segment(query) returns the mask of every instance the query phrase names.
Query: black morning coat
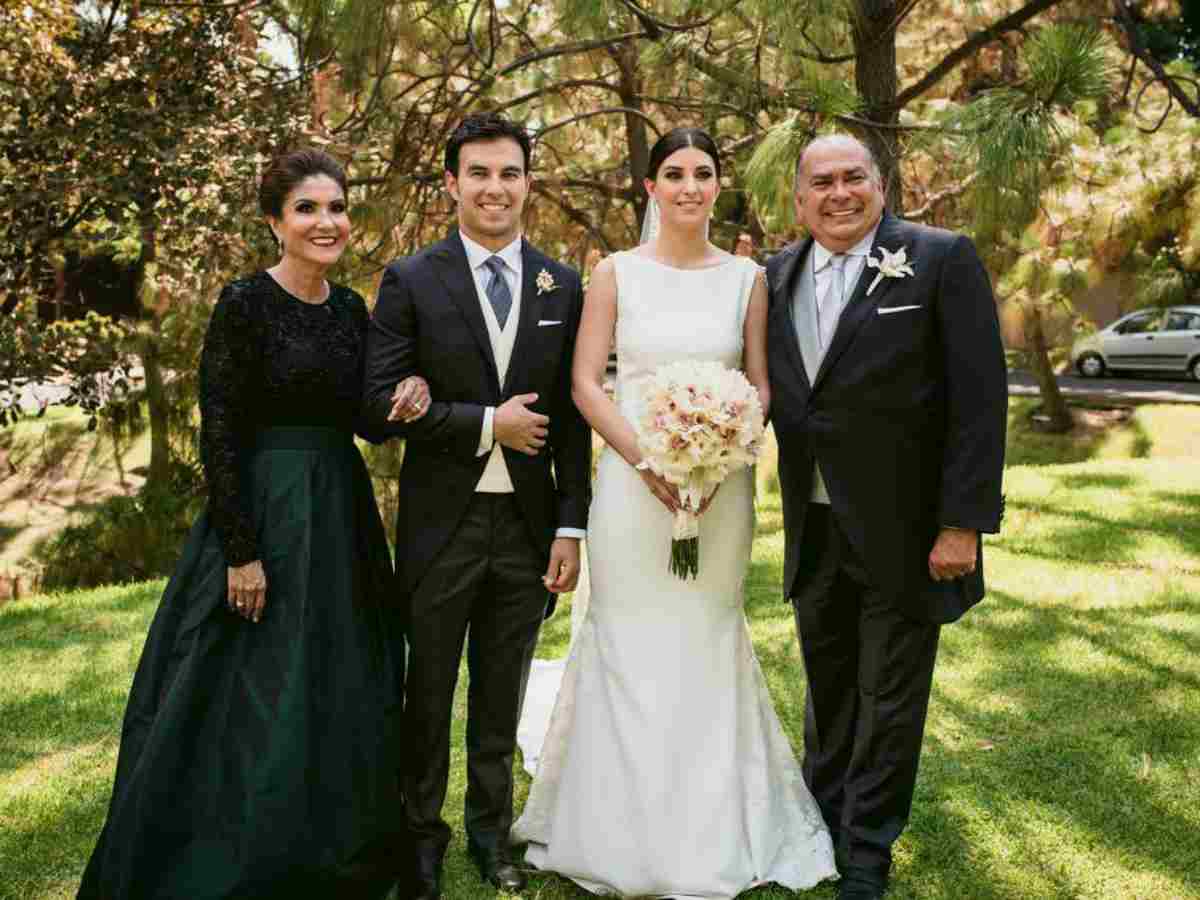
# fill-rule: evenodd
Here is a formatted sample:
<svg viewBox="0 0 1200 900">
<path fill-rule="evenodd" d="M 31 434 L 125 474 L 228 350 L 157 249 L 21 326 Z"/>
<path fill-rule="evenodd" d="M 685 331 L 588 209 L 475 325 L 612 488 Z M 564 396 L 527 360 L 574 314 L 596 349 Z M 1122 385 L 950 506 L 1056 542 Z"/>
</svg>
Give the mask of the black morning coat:
<svg viewBox="0 0 1200 900">
<path fill-rule="evenodd" d="M 477 455 L 485 407 L 497 407 L 515 394 L 539 394 L 531 409 L 550 418 L 548 441 L 535 457 L 504 448 L 504 457 L 531 540 L 547 559 L 557 527 L 586 528 L 591 492 L 591 431 L 571 400 L 571 373 L 574 345 L 582 309 L 582 286 L 579 274 L 523 242 L 520 318 L 505 385 L 501 386 L 485 321 L 462 241 L 456 231 L 442 241 L 386 266 L 368 332 L 364 398 L 369 419 L 388 434 L 407 441 L 399 481 L 396 566 L 399 582 L 411 592 L 456 529 L 469 504 L 488 457 Z M 427 379 L 433 401 L 424 417 L 412 423 L 385 422 L 396 383 L 414 373 Z"/>
<path fill-rule="evenodd" d="M 913 276 L 883 279 L 868 296 L 867 291 L 879 270 L 865 266 L 813 384 L 809 383 L 792 319 L 793 297 L 812 238 L 787 247 L 767 263 L 770 306 L 768 336 L 772 419 L 779 446 L 779 468 L 785 527 L 784 594 L 792 597 L 816 459 L 831 499 L 832 511 L 874 583 L 907 618 L 936 623 L 954 622 L 984 596 L 982 543 L 974 574 L 951 581 L 935 582 L 928 572 L 928 557 L 942 525 L 998 532 L 1003 510 L 1001 487 L 1006 438 L 1007 374 L 995 303 L 988 277 L 970 239 L 950 232 L 907 222 L 885 213 L 876 235 L 872 256 L 905 248 Z"/>
</svg>

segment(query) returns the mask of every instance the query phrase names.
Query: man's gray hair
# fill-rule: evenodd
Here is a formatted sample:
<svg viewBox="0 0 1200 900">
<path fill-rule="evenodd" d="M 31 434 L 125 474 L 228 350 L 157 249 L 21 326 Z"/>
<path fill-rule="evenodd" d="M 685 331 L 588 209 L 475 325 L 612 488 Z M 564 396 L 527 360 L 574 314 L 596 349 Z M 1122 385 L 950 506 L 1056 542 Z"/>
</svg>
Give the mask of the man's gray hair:
<svg viewBox="0 0 1200 900">
<path fill-rule="evenodd" d="M 797 160 L 794 176 L 794 190 L 798 192 L 801 186 L 800 179 L 807 153 L 814 148 L 853 146 L 862 150 L 868 159 L 870 173 L 878 184 L 882 185 L 882 174 L 875 155 L 865 143 L 852 135 L 844 132 L 837 132 L 816 137 L 803 148 Z"/>
</svg>

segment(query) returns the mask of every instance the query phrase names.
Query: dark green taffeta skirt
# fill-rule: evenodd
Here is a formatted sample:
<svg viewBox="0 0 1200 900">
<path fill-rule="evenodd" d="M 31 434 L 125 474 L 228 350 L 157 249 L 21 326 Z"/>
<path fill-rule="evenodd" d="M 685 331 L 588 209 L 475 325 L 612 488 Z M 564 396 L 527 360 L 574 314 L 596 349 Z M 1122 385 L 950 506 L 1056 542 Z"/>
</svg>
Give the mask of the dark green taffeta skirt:
<svg viewBox="0 0 1200 900">
<path fill-rule="evenodd" d="M 258 624 L 237 617 L 226 605 L 227 568 L 207 513 L 195 523 L 150 629 L 125 713 L 114 789 L 108 817 L 78 892 L 86 900 L 217 900 L 313 897 L 376 897 L 405 862 L 397 834 L 404 821 L 397 776 L 403 671 L 402 626 L 388 548 L 365 465 L 348 432 L 320 428 L 274 428 L 261 431 L 244 470 L 268 584 L 264 614 Z"/>
</svg>

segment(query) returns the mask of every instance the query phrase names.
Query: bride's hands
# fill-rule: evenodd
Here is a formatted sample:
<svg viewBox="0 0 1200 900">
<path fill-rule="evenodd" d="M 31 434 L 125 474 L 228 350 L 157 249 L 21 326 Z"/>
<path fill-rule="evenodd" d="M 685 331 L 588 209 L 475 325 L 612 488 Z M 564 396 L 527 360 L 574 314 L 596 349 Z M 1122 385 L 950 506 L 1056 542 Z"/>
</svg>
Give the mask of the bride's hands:
<svg viewBox="0 0 1200 900">
<path fill-rule="evenodd" d="M 658 475 L 647 469 L 635 469 L 653 495 L 674 515 L 680 507 L 680 502 L 677 488 Z"/>
<path fill-rule="evenodd" d="M 719 490 L 721 485 L 719 483 L 710 494 L 702 501 L 698 515 L 703 515 L 708 509 Z"/>
</svg>

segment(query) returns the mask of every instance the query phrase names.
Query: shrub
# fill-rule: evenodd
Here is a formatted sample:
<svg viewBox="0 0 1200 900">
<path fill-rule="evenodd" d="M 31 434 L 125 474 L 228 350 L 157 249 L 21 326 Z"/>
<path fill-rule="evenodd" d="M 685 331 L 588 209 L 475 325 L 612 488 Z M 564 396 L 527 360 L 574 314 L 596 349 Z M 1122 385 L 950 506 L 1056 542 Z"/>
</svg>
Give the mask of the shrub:
<svg viewBox="0 0 1200 900">
<path fill-rule="evenodd" d="M 143 488 L 137 495 L 112 497 L 87 512 L 83 520 L 67 527 L 35 550 L 35 558 L 42 568 L 41 584 L 44 590 L 63 590 L 150 579 L 171 574 L 183 542 L 204 501 L 193 469 L 177 465 L 168 484 L 151 489 Z"/>
</svg>

